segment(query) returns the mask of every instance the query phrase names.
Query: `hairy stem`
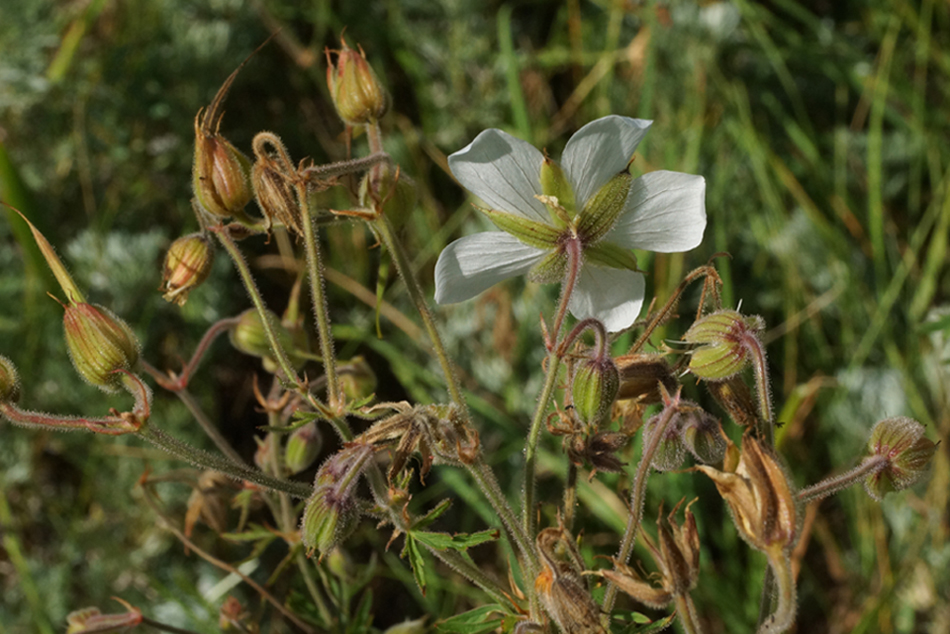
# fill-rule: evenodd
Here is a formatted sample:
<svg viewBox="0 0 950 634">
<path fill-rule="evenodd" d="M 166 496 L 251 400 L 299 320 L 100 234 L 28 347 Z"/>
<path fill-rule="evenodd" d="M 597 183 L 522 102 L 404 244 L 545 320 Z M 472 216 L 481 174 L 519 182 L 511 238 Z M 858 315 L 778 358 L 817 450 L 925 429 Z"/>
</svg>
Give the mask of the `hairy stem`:
<svg viewBox="0 0 950 634">
<path fill-rule="evenodd" d="M 841 475 L 830 477 L 798 492 L 798 499 L 804 504 L 819 500 L 834 494 L 859 482 L 867 477 L 875 474 L 886 468 L 889 462 L 887 457 L 880 455 L 875 455 L 864 459 L 858 466 Z"/>
<path fill-rule="evenodd" d="M 295 370 L 286 352 L 280 344 L 275 327 L 271 320 L 271 314 L 266 307 L 247 264 L 239 249 L 229 233 L 227 227 L 218 226 L 211 229 L 216 235 L 234 263 L 251 300 L 261 317 L 261 321 L 272 352 L 280 368 L 288 380 L 301 390 L 302 383 Z"/>
<path fill-rule="evenodd" d="M 642 520 L 647 480 L 652 471 L 652 460 L 673 419 L 676 408 L 675 403 L 666 405 L 647 445 L 644 446 L 634 479 L 629 510 L 630 514 L 616 559 L 621 564 L 627 563 L 635 545 L 636 536 Z M 610 583 L 606 592 L 603 603 L 603 611 L 608 619 L 618 590 L 615 584 Z"/>
<path fill-rule="evenodd" d="M 227 459 L 193 447 L 150 425 L 145 425 L 138 432 L 139 436 L 178 458 L 203 469 L 209 469 L 220 472 L 237 480 L 246 480 L 270 490 L 286 493 L 296 498 L 308 498 L 312 492 L 312 487 L 306 484 L 289 481 L 273 477 L 248 467 L 236 464 Z"/>
<path fill-rule="evenodd" d="M 690 595 L 687 593 L 682 595 L 676 594 L 675 599 L 676 611 L 683 629 L 686 634 L 702 634 L 703 630 L 697 615 L 695 607 Z"/>
<path fill-rule="evenodd" d="M 327 383 L 327 398 L 330 408 L 336 412 L 342 411 L 344 398 L 337 374 L 335 354 L 326 301 L 319 244 L 316 237 L 306 184 L 303 180 L 298 180 L 296 185 L 299 204 L 301 209 L 307 265 L 308 279 L 310 286 L 312 304 Z"/>
</svg>

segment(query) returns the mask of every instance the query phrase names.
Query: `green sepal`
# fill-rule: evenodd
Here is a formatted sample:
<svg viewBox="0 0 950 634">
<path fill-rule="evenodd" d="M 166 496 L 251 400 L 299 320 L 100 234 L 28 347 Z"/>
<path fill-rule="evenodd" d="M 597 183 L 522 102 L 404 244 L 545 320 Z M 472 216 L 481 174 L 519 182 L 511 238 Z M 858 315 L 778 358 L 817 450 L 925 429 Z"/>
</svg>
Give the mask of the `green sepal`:
<svg viewBox="0 0 950 634">
<path fill-rule="evenodd" d="M 625 209 L 625 204 L 633 178 L 629 173 L 623 172 L 614 177 L 601 187 L 599 191 L 586 203 L 577 220 L 577 233 L 585 243 L 590 244 L 599 240 L 610 231 L 617 219 Z"/>
<path fill-rule="evenodd" d="M 561 230 L 553 226 L 527 219 L 521 216 L 500 211 L 487 209 L 479 209 L 489 217 L 498 228 L 512 235 L 525 244 L 535 248 L 547 250 L 556 247 Z"/>
<path fill-rule="evenodd" d="M 540 170 L 540 183 L 544 196 L 556 198 L 558 204 L 568 217 L 567 220 L 555 209 L 548 205 L 552 220 L 556 226 L 563 229 L 567 226 L 567 221 L 576 214 L 576 204 L 572 186 L 560 166 L 552 160 L 545 157 Z"/>
<path fill-rule="evenodd" d="M 592 264 L 603 266 L 608 268 L 625 269 L 633 271 L 638 271 L 636 255 L 632 251 L 610 242 L 602 241 L 584 249 L 584 255 L 588 262 Z"/>
<path fill-rule="evenodd" d="M 698 377 L 704 380 L 719 381 L 725 380 L 737 374 L 749 362 L 744 350 L 740 345 L 730 342 L 722 342 L 702 346 L 692 351 L 689 367 L 690 371 Z"/>
<path fill-rule="evenodd" d="M 531 282 L 543 284 L 555 283 L 563 280 L 567 272 L 567 257 L 558 250 L 549 254 L 530 270 L 527 277 Z"/>
</svg>

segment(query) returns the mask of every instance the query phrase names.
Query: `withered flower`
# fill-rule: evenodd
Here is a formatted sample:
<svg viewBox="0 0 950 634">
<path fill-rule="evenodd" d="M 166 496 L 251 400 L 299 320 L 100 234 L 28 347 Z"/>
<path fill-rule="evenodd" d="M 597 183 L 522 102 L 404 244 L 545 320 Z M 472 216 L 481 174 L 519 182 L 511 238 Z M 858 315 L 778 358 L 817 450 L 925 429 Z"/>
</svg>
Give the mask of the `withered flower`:
<svg viewBox="0 0 950 634">
<path fill-rule="evenodd" d="M 367 415 L 383 408 L 398 412 L 377 422 L 355 439 L 353 443 L 363 443 L 378 447 L 396 445 L 389 473 L 390 482 L 403 469 L 413 452 L 418 451 L 422 461 L 419 477 L 424 478 L 436 460 L 448 464 L 473 464 L 481 453 L 478 432 L 466 423 L 456 405 L 438 405 L 412 406 L 405 402 L 378 404 L 365 410 Z"/>
<path fill-rule="evenodd" d="M 296 186 L 297 173 L 281 140 L 275 135 L 269 132 L 261 132 L 256 135 L 252 143 L 256 159 L 252 171 L 252 181 L 254 194 L 262 212 L 269 223 L 277 223 L 285 226 L 292 233 L 303 235 L 301 208 L 297 197 Z"/>
<path fill-rule="evenodd" d="M 758 421 L 758 414 L 757 407 L 750 388 L 740 374 L 721 381 L 709 381 L 705 382 L 706 387 L 715 400 L 723 407 L 736 424 L 747 427 L 756 425 Z"/>
<path fill-rule="evenodd" d="M 219 472 L 209 470 L 201 473 L 188 501 L 184 524 L 185 535 L 190 537 L 196 522 L 200 520 L 217 533 L 224 533 L 227 529 L 227 516 L 230 500 L 234 493 L 234 481 Z"/>
<path fill-rule="evenodd" d="M 711 467 L 701 465 L 694 468 L 710 477 L 729 506 L 735 523 L 741 535 L 751 546 L 763 552 L 779 554 L 792 549 L 799 535 L 799 517 L 796 498 L 785 472 L 780 465 L 773 452 L 751 434 L 746 434 L 743 439 L 741 454 L 735 472 L 721 471 Z"/>
<path fill-rule="evenodd" d="M 687 595 L 697 584 L 699 568 L 700 542 L 695 520 L 687 505 L 682 526 L 673 520 L 682 502 L 673 509 L 664 521 L 661 511 L 657 521 L 658 530 L 657 545 L 648 536 L 644 537 L 659 572 L 660 588 L 645 581 L 631 568 L 614 560 L 615 569 L 599 571 L 599 575 L 615 584 L 618 588 L 642 604 L 659 609 L 667 606 L 677 598 Z"/>
<path fill-rule="evenodd" d="M 675 393 L 677 384 L 670 366 L 662 355 L 651 353 L 636 353 L 617 357 L 614 359 L 619 371 L 620 382 L 617 400 L 635 399 L 640 403 L 646 405 L 658 403 L 662 401 L 658 384 L 663 384 L 669 393 Z"/>
</svg>

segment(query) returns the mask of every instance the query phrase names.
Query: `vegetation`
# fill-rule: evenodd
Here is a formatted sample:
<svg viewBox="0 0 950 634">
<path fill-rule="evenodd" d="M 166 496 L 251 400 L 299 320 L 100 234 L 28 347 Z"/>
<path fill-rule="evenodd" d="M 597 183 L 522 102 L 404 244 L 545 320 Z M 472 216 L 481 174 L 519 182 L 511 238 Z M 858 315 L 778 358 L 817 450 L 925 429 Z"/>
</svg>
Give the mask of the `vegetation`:
<svg viewBox="0 0 950 634">
<path fill-rule="evenodd" d="M 20 407 L 87 419 L 97 432 L 145 422 L 109 411 L 140 412 L 125 393 L 102 393 L 76 374 L 63 334 L 63 302 L 95 322 L 85 306 L 101 305 L 126 322 L 141 346 L 140 379 L 154 390 L 147 421 L 137 432 L 113 436 L 0 426 L 0 577 L 3 587 L 0 622 L 12 631 L 61 632 L 69 613 L 93 605 L 106 614 L 130 612 L 109 597 L 119 597 L 154 622 L 198 632 L 218 631 L 221 618 L 254 631 L 379 631 L 426 616 L 416 627 L 475 633 L 534 619 L 564 625 L 572 618 L 538 597 L 557 571 L 602 605 L 609 585 L 658 568 L 642 535 L 659 544 L 655 521 L 685 500 L 671 521 L 678 530 L 688 503 L 700 540 L 698 576 L 689 595 L 705 632 L 750 632 L 773 607 L 760 601 L 768 567 L 797 580 L 797 629 L 803 632 L 945 632 L 950 624 L 948 443 L 939 443 L 919 483 L 876 502 L 858 486 L 800 506 L 783 551 L 741 535 L 717 488 L 727 471 L 655 473 L 646 481 L 643 529 L 628 570 L 600 558 L 616 557 L 645 444 L 635 425 L 683 406 L 673 390 L 602 429 L 633 436 L 615 454 L 625 467 L 589 478 L 591 450 L 572 468 L 568 440 L 539 427 L 532 506 L 523 507 L 524 449 L 532 420 L 545 421 L 556 405 L 571 425 L 569 377 L 551 372 L 555 397 L 536 410 L 553 360 L 537 316 L 551 329 L 560 289 L 516 277 L 463 304 L 433 305 L 436 260 L 453 239 L 495 228 L 452 177 L 447 158 L 488 128 L 500 128 L 558 158 L 570 136 L 586 124 L 612 114 L 654 120 L 632 163 L 636 175 L 662 169 L 704 176 L 707 228 L 700 246 L 684 254 L 635 253 L 647 280 L 642 324 L 609 342 L 616 365 L 646 331 L 642 352 L 670 351 L 673 387 L 714 417 L 743 457 L 780 455 L 759 485 L 779 491 L 784 473 L 792 494 L 862 464 L 875 422 L 917 420 L 934 443 L 950 434 L 947 244 L 950 227 L 950 11 L 941 2 L 606 2 L 501 2 L 394 0 L 379 3 L 161 0 L 154 2 L 12 0 L 0 12 L 0 194 L 53 245 L 88 304 L 56 282 L 37 238 L 9 207 L 0 228 L 0 351 L 18 371 Z M 290 215 L 267 212 L 283 228 L 237 241 L 245 260 L 228 257 L 227 243 L 239 235 L 192 207 L 196 135 L 220 135 L 253 160 L 279 161 L 276 143 L 260 132 L 278 134 L 293 162 L 277 166 L 279 187 L 305 156 L 332 170 L 305 172 L 319 241 Z M 690 324 L 733 310 L 769 363 L 739 374 L 758 402 L 741 410 L 762 433 L 746 433 L 709 392 L 689 354 L 708 342 Z M 380 121 L 342 123 L 327 85 L 325 49 L 345 50 L 340 33 L 356 54 L 358 43 L 392 101 Z M 175 238 L 204 230 L 219 246 L 206 278 L 182 306 L 162 300 L 163 256 Z M 298 542 L 302 490 L 326 493 L 334 459 L 367 474 L 348 490 L 359 503 L 333 527 L 321 515 Z M 270 473 L 253 488 L 171 456 L 147 440 L 180 453 L 197 447 Z M 327 334 L 310 308 L 307 247 L 318 246 L 337 363 L 325 363 Z M 613 630 L 661 625 L 672 609 L 652 609 L 620 592 Z M 317 420 L 316 430 L 285 460 L 311 464 L 292 476 L 274 446 L 291 436 L 273 429 Z M 232 334 L 212 341 L 183 391 L 165 371 L 180 372 L 212 324 Z M 454 394 L 417 304 L 425 297 L 461 388 Z M 265 329 L 235 263 L 245 261 L 275 319 Z M 241 62 L 271 36 L 233 78 L 218 129 L 206 108 Z M 590 333 L 578 337 L 565 362 L 575 370 L 597 345 Z M 386 193 L 412 179 L 416 205 L 377 212 L 403 195 Z M 455 433 L 458 445 L 401 444 L 410 427 L 427 440 Z M 572 518 L 562 500 L 574 477 L 579 505 Z M 575 543 L 585 570 L 618 571 L 586 576 L 568 565 Z M 276 403 L 284 390 L 302 403 L 296 416 Z M 273 349 L 281 319 L 287 359 Z M 251 202 L 246 219 L 258 231 L 261 212 Z M 549 330 L 555 344 L 578 322 L 568 317 L 564 331 Z M 682 280 L 696 269 L 702 274 L 679 296 Z M 507 503 L 525 532 L 504 522 Z M 252 337 L 234 334 L 250 320 Z"/>
</svg>

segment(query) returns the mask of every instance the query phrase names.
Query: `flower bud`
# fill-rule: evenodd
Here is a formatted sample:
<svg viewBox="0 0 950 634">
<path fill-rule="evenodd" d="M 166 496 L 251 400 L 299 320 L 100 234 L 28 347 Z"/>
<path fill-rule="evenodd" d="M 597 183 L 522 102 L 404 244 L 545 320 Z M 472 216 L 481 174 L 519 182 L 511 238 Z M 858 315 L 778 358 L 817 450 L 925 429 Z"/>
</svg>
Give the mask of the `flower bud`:
<svg viewBox="0 0 950 634">
<path fill-rule="evenodd" d="M 20 386 L 18 374 L 15 366 L 11 360 L 4 356 L 0 355 L 0 403 L 15 403 L 19 400 L 20 394 Z"/>
<path fill-rule="evenodd" d="M 689 369 L 701 379 L 713 381 L 722 381 L 735 375 L 745 367 L 750 359 L 749 338 L 757 339 L 765 326 L 759 316 L 745 317 L 734 310 L 723 310 L 711 314 L 695 322 L 685 334 L 683 339 L 688 343 L 705 344 L 692 351 Z"/>
<path fill-rule="evenodd" d="M 637 353 L 629 355 L 623 355 L 614 359 L 619 371 L 620 384 L 617 400 L 634 399 L 644 405 L 659 403 L 661 399 L 659 384 L 663 384 L 669 393 L 676 393 L 676 382 L 671 369 L 664 357 L 658 354 Z"/>
<path fill-rule="evenodd" d="M 206 280 L 211 271 L 214 260 L 214 243 L 203 233 L 193 233 L 179 238 L 172 243 L 167 252 L 164 263 L 162 290 L 164 300 L 183 306 L 186 302 L 189 294 Z"/>
<path fill-rule="evenodd" d="M 131 371 L 138 360 L 140 346 L 128 325 L 106 308 L 86 303 L 67 304 L 64 316 L 65 338 L 73 365 L 82 378 L 91 384 L 109 392 L 118 390 L 121 386 L 123 378 L 119 370 Z"/>
<path fill-rule="evenodd" d="M 613 403 L 617 396 L 620 382 L 618 369 L 613 360 L 607 354 L 600 358 L 594 358 L 586 360 L 575 371 L 572 386 L 572 397 L 575 411 L 579 420 L 584 424 L 596 428 L 611 411 Z"/>
<path fill-rule="evenodd" d="M 193 169 L 193 188 L 196 199 L 205 211 L 219 218 L 226 218 L 234 215 L 243 210 L 252 197 L 249 179 L 251 161 L 218 132 L 220 118 L 210 109 L 203 119 L 199 113 L 195 120 L 195 155 Z"/>
<path fill-rule="evenodd" d="M 276 366 L 268 338 L 259 312 L 253 308 L 247 310 L 239 316 L 239 321 L 230 331 L 229 336 L 232 346 L 241 352 L 262 359 L 267 367 Z M 280 322 L 279 318 L 273 313 L 268 311 L 271 325 L 275 332 L 280 345 L 289 355 L 294 366 L 299 367 L 304 361 L 293 354 L 295 343 L 292 335 Z"/>
<path fill-rule="evenodd" d="M 684 460 L 686 452 L 686 447 L 681 437 L 677 414 L 673 414 L 674 419 L 668 423 L 651 460 L 651 466 L 658 471 L 662 472 L 675 470 L 681 466 Z M 665 414 L 661 412 L 647 421 L 643 428 L 643 442 L 644 448 L 650 444 Z"/>
<path fill-rule="evenodd" d="M 868 446 L 871 456 L 884 456 L 888 461 L 885 467 L 865 479 L 865 489 L 872 498 L 880 500 L 889 492 L 902 490 L 912 485 L 922 476 L 936 450 L 937 445 L 924 436 L 925 428 L 917 421 L 904 417 L 896 417 L 883 420 L 876 424 L 872 431 Z"/>
<path fill-rule="evenodd" d="M 361 48 L 359 52 L 348 47 L 347 43 L 341 37 L 342 49 L 333 51 L 328 49 L 326 53 L 328 66 L 327 73 L 327 81 L 333 102 L 338 114 L 347 126 L 356 126 L 368 124 L 378 120 L 388 111 L 390 103 L 389 96 L 367 61 Z M 331 59 L 331 53 L 336 53 L 336 65 Z"/>
<path fill-rule="evenodd" d="M 288 440 L 285 448 L 284 463 L 288 471 L 292 474 L 299 473 L 307 469 L 317 458 L 322 447 L 322 437 L 313 421 L 293 431 Z"/>
<path fill-rule="evenodd" d="M 301 538 L 309 554 L 316 549 L 325 554 L 351 534 L 359 520 L 359 506 L 354 494 L 359 476 L 367 465 L 374 451 L 372 446 L 365 444 L 352 444 L 327 459 L 316 474 L 314 492 L 307 501 L 301 523 Z"/>
<path fill-rule="evenodd" d="M 726 451 L 727 443 L 718 420 L 700 407 L 696 406 L 689 411 L 682 412 L 682 421 L 680 425 L 680 434 L 686 448 L 699 462 L 706 464 L 716 464 L 722 461 Z"/>
</svg>

